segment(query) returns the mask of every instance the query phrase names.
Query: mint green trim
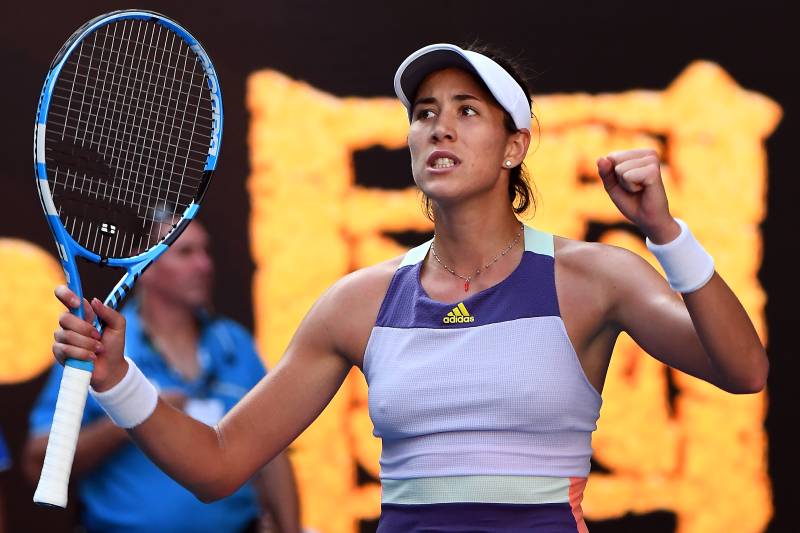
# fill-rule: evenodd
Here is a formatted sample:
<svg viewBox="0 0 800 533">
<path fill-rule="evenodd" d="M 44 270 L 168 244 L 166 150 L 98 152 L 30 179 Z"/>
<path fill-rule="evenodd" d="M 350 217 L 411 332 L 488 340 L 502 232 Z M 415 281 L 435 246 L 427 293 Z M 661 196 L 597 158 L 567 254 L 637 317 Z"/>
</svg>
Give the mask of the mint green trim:
<svg viewBox="0 0 800 533">
<path fill-rule="evenodd" d="M 416 264 L 424 260 L 432 243 L 432 239 L 412 249 L 407 252 L 398 268 Z"/>
<path fill-rule="evenodd" d="M 493 475 L 473 475 L 406 479 L 382 479 L 382 503 L 415 505 L 420 504 L 451 503 L 493 503 L 526 504 L 569 503 L 570 479 L 557 477 Z"/>
<path fill-rule="evenodd" d="M 554 238 L 552 234 L 540 231 L 526 225 L 525 228 L 524 238 L 525 244 L 525 251 L 533 252 L 542 255 L 547 255 L 554 258 Z"/>
<path fill-rule="evenodd" d="M 540 231 L 526 225 L 524 233 L 524 238 L 525 250 L 539 254 L 554 257 L 554 238 L 552 234 Z M 432 239 L 407 252 L 398 268 L 416 264 L 424 260 L 431 246 Z"/>
</svg>

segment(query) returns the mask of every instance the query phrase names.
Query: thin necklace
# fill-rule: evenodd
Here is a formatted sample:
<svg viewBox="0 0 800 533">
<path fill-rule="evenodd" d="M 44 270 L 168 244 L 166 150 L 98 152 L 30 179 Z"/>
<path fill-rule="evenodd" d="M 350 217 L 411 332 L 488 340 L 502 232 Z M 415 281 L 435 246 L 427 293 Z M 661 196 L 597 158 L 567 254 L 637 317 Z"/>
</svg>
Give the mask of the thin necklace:
<svg viewBox="0 0 800 533">
<path fill-rule="evenodd" d="M 518 243 L 524 228 L 524 226 L 521 222 L 520 228 L 512 242 L 499 253 L 490 261 L 482 267 L 477 269 L 471 276 L 464 276 L 457 273 L 447 265 L 442 262 L 435 249 L 435 237 L 431 244 L 431 252 L 436 261 L 447 271 L 454 276 L 459 278 L 465 281 L 464 286 L 465 292 L 468 292 L 471 280 L 479 275 L 482 271 L 487 269 L 504 256 Z"/>
</svg>

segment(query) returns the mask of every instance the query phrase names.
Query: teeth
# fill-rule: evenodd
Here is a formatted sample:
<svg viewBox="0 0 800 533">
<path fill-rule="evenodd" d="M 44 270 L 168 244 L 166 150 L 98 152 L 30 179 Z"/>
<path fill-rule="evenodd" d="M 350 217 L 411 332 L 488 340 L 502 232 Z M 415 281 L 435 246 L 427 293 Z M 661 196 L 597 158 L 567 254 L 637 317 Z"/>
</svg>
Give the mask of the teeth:
<svg viewBox="0 0 800 533">
<path fill-rule="evenodd" d="M 447 158 L 437 158 L 434 162 L 432 166 L 437 169 L 453 167 L 455 164 L 454 160 Z"/>
</svg>

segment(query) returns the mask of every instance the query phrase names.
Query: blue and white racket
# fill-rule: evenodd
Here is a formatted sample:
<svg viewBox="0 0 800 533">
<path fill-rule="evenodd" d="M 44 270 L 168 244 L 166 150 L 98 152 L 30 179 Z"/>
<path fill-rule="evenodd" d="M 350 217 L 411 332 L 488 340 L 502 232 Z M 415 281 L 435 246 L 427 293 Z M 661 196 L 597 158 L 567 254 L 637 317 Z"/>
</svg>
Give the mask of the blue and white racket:
<svg viewBox="0 0 800 533">
<path fill-rule="evenodd" d="M 176 22 L 151 11 L 128 10 L 111 12 L 87 22 L 70 37 L 52 63 L 39 100 L 34 136 L 35 171 L 40 199 L 55 240 L 69 287 L 83 299 L 76 258 L 123 269 L 127 272 L 104 302 L 117 309 L 143 271 L 177 238 L 197 212 L 216 165 L 221 141 L 223 112 L 220 89 L 214 67 L 199 42 Z M 93 364 L 78 360 L 66 361 L 42 472 L 33 500 L 41 504 L 66 507 L 67 488 Z M 83 318 L 83 308 L 73 311 Z"/>
</svg>

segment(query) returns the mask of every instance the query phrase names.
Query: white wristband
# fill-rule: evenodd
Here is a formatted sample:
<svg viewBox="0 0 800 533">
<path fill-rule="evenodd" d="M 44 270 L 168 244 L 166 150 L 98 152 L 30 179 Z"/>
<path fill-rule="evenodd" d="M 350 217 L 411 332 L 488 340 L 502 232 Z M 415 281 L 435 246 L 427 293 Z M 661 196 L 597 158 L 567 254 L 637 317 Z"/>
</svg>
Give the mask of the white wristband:
<svg viewBox="0 0 800 533">
<path fill-rule="evenodd" d="M 146 420 L 155 410 L 158 400 L 158 394 L 156 389 L 148 380 L 132 360 L 126 356 L 125 358 L 129 366 L 128 371 L 121 381 L 107 391 L 97 392 L 90 388 L 90 393 L 117 426 L 127 429 L 137 426 Z"/>
<path fill-rule="evenodd" d="M 683 293 L 689 293 L 697 290 L 704 286 L 713 276 L 715 269 L 713 259 L 694 237 L 685 222 L 676 218 L 675 220 L 681 228 L 681 233 L 673 241 L 660 245 L 652 243 L 648 238 L 646 242 L 647 247 L 655 256 L 665 271 L 668 282 L 673 290 Z"/>
</svg>

